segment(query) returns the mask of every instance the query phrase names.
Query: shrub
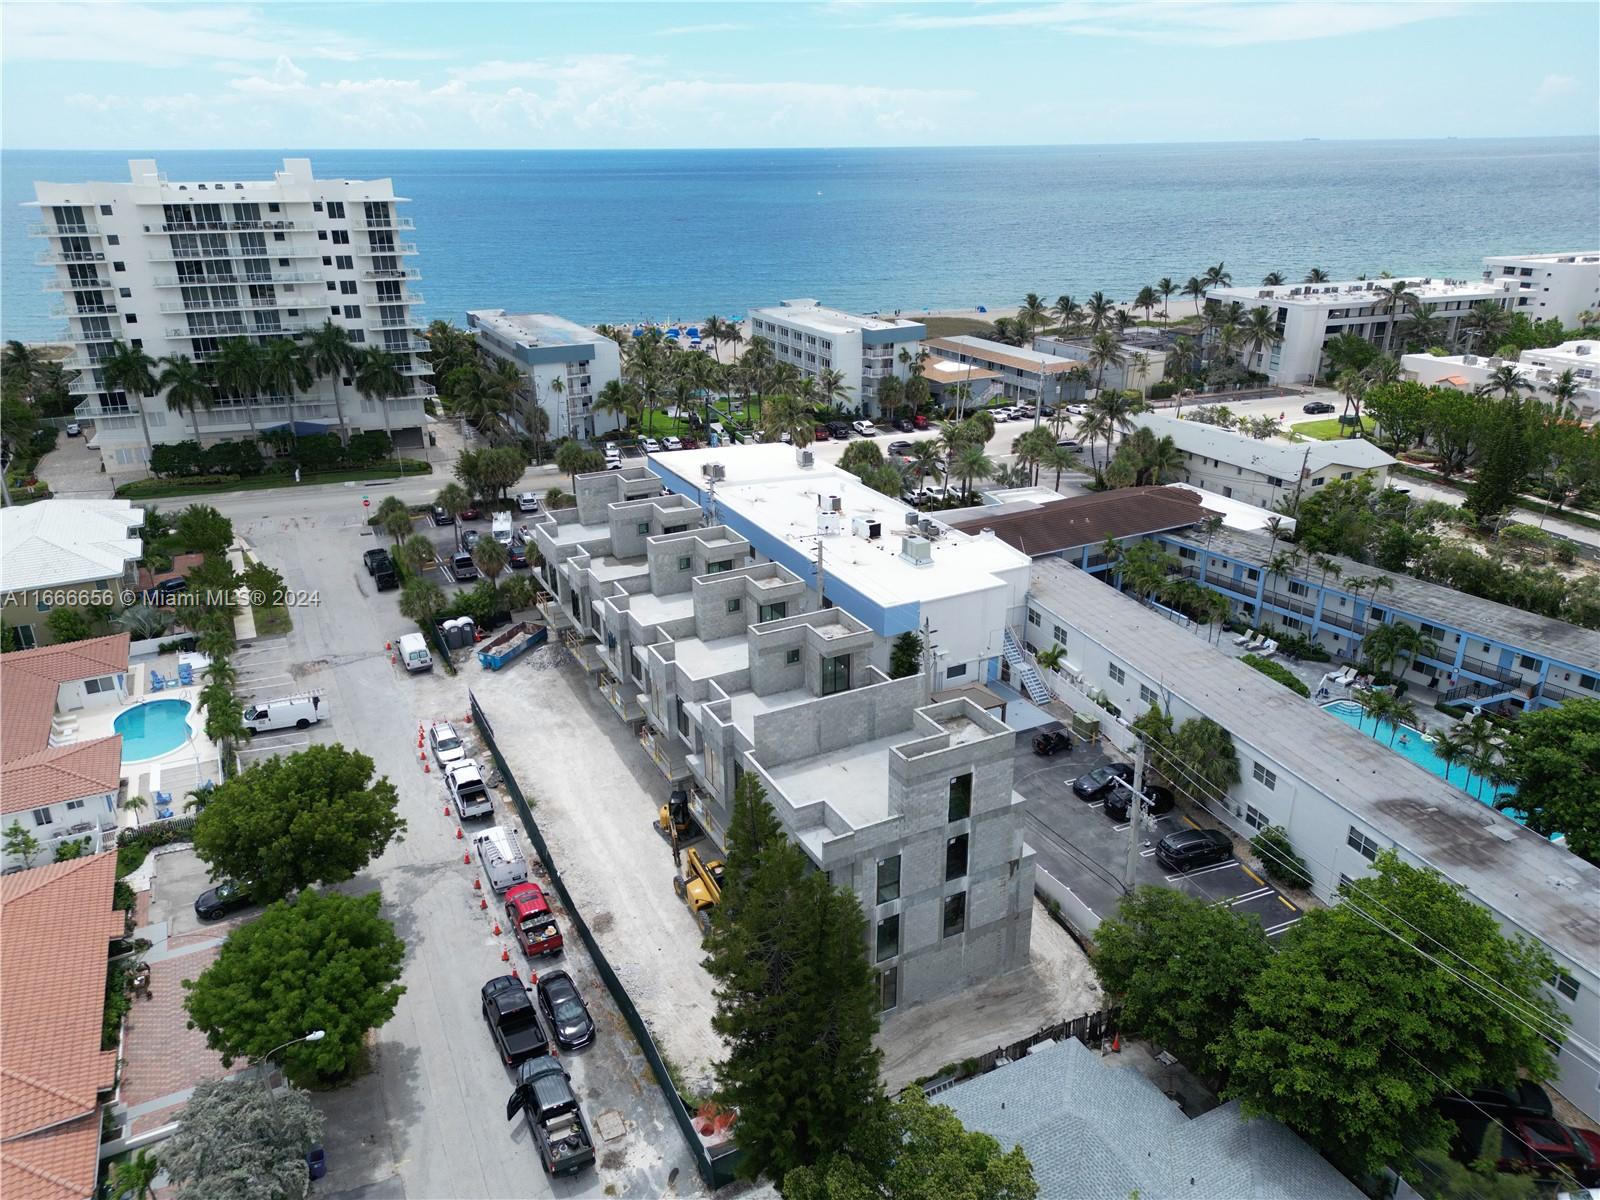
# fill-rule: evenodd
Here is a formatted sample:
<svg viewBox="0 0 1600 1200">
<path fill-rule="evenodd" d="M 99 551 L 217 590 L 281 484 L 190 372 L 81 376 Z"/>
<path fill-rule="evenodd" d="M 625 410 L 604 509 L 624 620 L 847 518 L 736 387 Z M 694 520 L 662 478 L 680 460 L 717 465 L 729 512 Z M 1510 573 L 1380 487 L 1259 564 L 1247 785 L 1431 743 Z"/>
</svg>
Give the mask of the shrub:
<svg viewBox="0 0 1600 1200">
<path fill-rule="evenodd" d="M 203 453 L 198 443 L 191 440 L 154 446 L 151 451 L 150 464 L 152 473 L 158 477 L 190 476 L 200 472 Z"/>
<path fill-rule="evenodd" d="M 388 458 L 392 452 L 392 440 L 386 432 L 379 430 L 359 432 L 351 436 L 345 451 L 346 460 L 353 466 L 369 466 Z"/>
<path fill-rule="evenodd" d="M 1253 654 L 1242 655 L 1241 661 L 1293 691 L 1303 697 L 1309 697 L 1310 689 L 1291 672 L 1280 664 L 1259 657 Z"/>
<path fill-rule="evenodd" d="M 1283 633 L 1275 635 L 1281 651 L 1288 656 L 1316 662 L 1324 662 L 1331 661 L 1331 654 L 1317 642 L 1300 635 Z"/>
<path fill-rule="evenodd" d="M 1250 844 L 1269 876 L 1283 884 L 1309 890 L 1311 879 L 1307 865 L 1294 851 L 1286 830 L 1281 826 L 1269 825 L 1252 839 Z"/>
<path fill-rule="evenodd" d="M 124 830 L 119 831 L 118 848 L 141 848 L 146 850 L 164 845 L 191 841 L 195 821 L 195 817 L 178 817 Z M 122 857 L 119 852 L 119 866 Z"/>
<path fill-rule="evenodd" d="M 1179 391 L 1178 385 L 1175 381 L 1163 379 L 1151 385 L 1148 390 L 1150 399 L 1155 400 L 1171 398 Z"/>
</svg>

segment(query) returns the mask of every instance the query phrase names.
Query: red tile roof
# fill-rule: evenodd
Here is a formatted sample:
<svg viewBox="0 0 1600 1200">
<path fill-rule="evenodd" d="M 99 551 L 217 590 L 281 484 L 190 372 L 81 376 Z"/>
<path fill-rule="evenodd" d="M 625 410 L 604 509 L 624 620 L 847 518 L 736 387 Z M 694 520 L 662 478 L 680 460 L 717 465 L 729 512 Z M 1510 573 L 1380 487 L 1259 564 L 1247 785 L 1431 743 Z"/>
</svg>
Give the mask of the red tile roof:
<svg viewBox="0 0 1600 1200">
<path fill-rule="evenodd" d="M 1188 526 L 1216 513 L 1202 507 L 1196 494 L 1183 488 L 1149 486 L 1117 489 L 1054 501 L 1024 511 L 989 517 L 979 516 L 954 524 L 954 528 L 973 535 L 990 528 L 999 539 L 1033 557 L 1103 542 L 1108 536 L 1117 539 Z"/>
<path fill-rule="evenodd" d="M 5 736 L 0 746 L 0 761 L 6 761 L 47 749 L 59 688 L 64 683 L 128 671 L 130 635 L 121 634 L 6 654 L 0 658 L 0 711 L 4 712 Z"/>
<path fill-rule="evenodd" d="M 148 589 L 166 580 L 178 578 L 187 578 L 188 574 L 204 562 L 204 555 L 200 553 L 182 553 L 173 558 L 172 567 L 168 570 L 153 574 L 148 567 L 142 566 L 137 571 L 137 586 L 141 589 Z"/>
<path fill-rule="evenodd" d="M 120 785 L 121 737 L 114 736 L 49 748 L 7 761 L 0 776 L 0 815 L 20 812 L 97 794 L 117 791 Z"/>
<path fill-rule="evenodd" d="M 8 1200 L 56 1200 L 60 1197 L 88 1197 L 93 1193 L 97 1167 L 99 1097 L 115 1083 L 117 1052 L 100 1050 L 108 944 L 123 933 L 124 917 L 112 908 L 116 855 L 102 854 L 27 870 L 0 878 L 0 1012 L 5 1013 L 6 1035 L 0 1046 L 0 1194 Z"/>
</svg>

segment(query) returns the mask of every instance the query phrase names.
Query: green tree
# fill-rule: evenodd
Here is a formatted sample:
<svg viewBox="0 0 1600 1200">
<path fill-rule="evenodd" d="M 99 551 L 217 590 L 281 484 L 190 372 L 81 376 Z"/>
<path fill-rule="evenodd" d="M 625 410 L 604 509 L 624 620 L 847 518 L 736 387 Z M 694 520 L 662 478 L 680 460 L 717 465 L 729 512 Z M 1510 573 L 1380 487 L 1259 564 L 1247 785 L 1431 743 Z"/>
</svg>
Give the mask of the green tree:
<svg viewBox="0 0 1600 1200">
<path fill-rule="evenodd" d="M 1600 778 L 1600 699 L 1574 698 L 1557 707 L 1524 713 L 1509 736 L 1504 751 L 1507 771 L 1517 784 L 1517 793 L 1507 802 L 1525 814 L 1525 825 L 1542 835 L 1564 834 L 1570 851 L 1600 866 L 1600 807 L 1595 798 L 1595 781 Z"/>
<path fill-rule="evenodd" d="M 178 514 L 174 530 L 175 537 L 186 550 L 211 556 L 224 554 L 234 541 L 234 531 L 231 521 L 210 505 L 195 504 L 187 507 Z"/>
<path fill-rule="evenodd" d="M 401 614 L 411 620 L 423 625 L 429 625 L 446 607 L 446 599 L 442 589 L 435 581 L 425 578 L 414 577 L 406 580 L 402 588 L 398 606 Z"/>
<path fill-rule="evenodd" d="M 354 382 L 358 391 L 364 396 L 375 400 L 383 414 L 385 432 L 392 436 L 391 414 L 388 400 L 404 393 L 406 384 L 397 364 L 395 357 L 376 345 L 370 345 L 357 353 L 354 364 Z"/>
<path fill-rule="evenodd" d="M 1030 1162 L 1019 1145 L 1006 1152 L 990 1134 L 967 1130 L 950 1107 L 931 1104 L 920 1088 L 911 1087 L 881 1109 L 882 1115 L 862 1140 L 871 1147 L 870 1153 L 836 1154 L 816 1166 L 795 1168 L 782 1177 L 784 1200 L 1035 1200 L 1039 1193 Z"/>
<path fill-rule="evenodd" d="M 379 912 L 381 897 L 376 891 L 359 896 L 312 890 L 271 905 L 257 918 L 232 931 L 216 959 L 196 980 L 185 980 L 186 1006 L 192 1024 L 206 1033 L 207 1045 L 220 1053 L 226 1066 L 238 1058 L 258 1058 L 315 1028 L 325 1031 L 323 1039 L 287 1046 L 279 1058 L 287 1077 L 296 1084 L 329 1083 L 348 1077 L 364 1058 L 366 1034 L 390 1020 L 404 988 L 399 983 L 406 946 Z M 201 822 L 215 808 L 215 800 L 201 812 Z"/>
<path fill-rule="evenodd" d="M 148 1149 L 141 1149 L 135 1154 L 117 1161 L 111 1169 L 108 1181 L 112 1195 L 121 1200 L 155 1200 L 155 1181 L 163 1169 L 161 1161 Z"/>
<path fill-rule="evenodd" d="M 366 755 L 335 745 L 314 745 L 286 757 L 272 756 L 254 764 L 218 786 L 195 824 L 194 841 L 197 853 L 215 875 L 250 882 L 256 900 L 271 901 L 314 883 L 337 883 L 350 879 L 406 829 L 406 822 L 396 814 L 397 792 L 386 776 L 373 781 L 374 762 Z"/>
<path fill-rule="evenodd" d="M 388 495 L 381 500 L 375 514 L 378 527 L 391 536 L 397 549 L 401 540 L 409 536 L 413 528 L 414 518 L 405 502 L 395 495 Z"/>
<path fill-rule="evenodd" d="M 183 354 L 165 357 L 161 361 L 163 368 L 157 381 L 166 394 L 165 399 L 169 410 L 188 413 L 192 421 L 196 445 L 200 444 L 201 436 L 198 419 L 198 411 L 203 408 L 209 411 L 215 405 L 212 386 L 203 366 Z"/>
<path fill-rule="evenodd" d="M 838 467 L 859 477 L 863 479 L 868 471 L 884 465 L 885 460 L 876 442 L 871 439 L 861 439 L 850 442 L 838 460 Z"/>
<path fill-rule="evenodd" d="M 1116 915 L 1102 922 L 1096 933 L 1095 970 L 1104 989 L 1117 997 L 1122 1006 L 1121 1027 L 1171 1049 L 1186 1065 L 1208 1076 L 1218 1075 L 1221 1068 L 1211 1049 L 1220 1027 L 1226 1023 L 1272 954 L 1258 920 L 1164 887 L 1144 886 L 1121 898 Z"/>
<path fill-rule="evenodd" d="M 562 473 L 571 477 L 581 474 L 604 469 L 603 456 L 573 440 L 566 440 L 556 448 L 555 461 L 557 467 Z"/>
<path fill-rule="evenodd" d="M 882 1100 L 874 1038 L 878 1026 L 875 976 L 863 951 L 867 941 L 866 921 L 853 893 L 833 886 L 783 834 L 754 774 L 745 774 L 737 791 L 729 830 L 722 902 L 713 910 L 705 963 L 717 986 L 713 1024 L 729 1051 L 717 1068 L 720 1098 L 740 1109 L 737 1138 L 746 1156 L 740 1169 L 745 1175 L 779 1178 L 844 1149 L 863 1120 Z"/>
<path fill-rule="evenodd" d="M 352 371 L 356 360 L 357 352 L 347 330 L 327 318 L 321 327 L 311 333 L 306 344 L 306 363 L 317 376 L 330 378 L 339 426 L 339 435 L 343 444 L 348 445 L 350 433 L 345 421 L 342 407 L 341 380 Z"/>
<path fill-rule="evenodd" d="M 32 867 L 34 858 L 42 851 L 42 844 L 32 832 L 26 829 L 17 821 L 13 821 L 6 831 L 4 839 L 4 850 L 6 855 L 22 858 L 25 866 Z"/>
<path fill-rule="evenodd" d="M 1524 403 L 1513 396 L 1497 407 L 1490 419 L 1481 449 L 1477 477 L 1469 490 L 1465 504 L 1481 522 L 1487 524 L 1515 503 L 1524 483 L 1529 461 Z"/>
<path fill-rule="evenodd" d="M 1238 757 L 1231 735 L 1220 725 L 1205 716 L 1184 721 L 1174 734 L 1171 743 L 1172 771 L 1166 775 L 1178 792 L 1194 803 L 1211 807 L 1219 806 L 1240 777 Z"/>
<path fill-rule="evenodd" d="M 1537 1200 L 1548 1193 L 1532 1175 L 1500 1172 L 1497 1168 L 1502 1131 L 1498 1124 L 1486 1124 L 1485 1137 L 1492 1141 L 1470 1165 L 1454 1160 L 1447 1151 L 1436 1147 L 1417 1151 L 1413 1164 L 1396 1165 L 1426 1200 Z"/>
<path fill-rule="evenodd" d="M 92 629 L 88 617 L 80 610 L 72 608 L 54 608 L 45 617 L 45 625 L 53 643 L 58 644 L 84 640 L 92 636 Z"/>
<path fill-rule="evenodd" d="M 922 669 L 923 642 L 919 634 L 911 630 L 898 635 L 892 646 L 889 667 L 889 673 L 892 678 L 902 678 L 919 673 Z"/>
<path fill-rule="evenodd" d="M 508 548 L 497 540 L 492 538 L 480 538 L 473 548 L 472 557 L 477 568 L 493 585 L 507 567 L 509 560 Z"/>
<path fill-rule="evenodd" d="M 231 680 L 222 676 L 216 668 L 226 660 L 214 659 L 207 669 L 207 678 L 198 695 L 198 702 L 205 715 L 204 731 L 207 737 L 217 743 L 235 744 L 248 734 L 243 722 L 242 707 L 233 690 Z"/>
<path fill-rule="evenodd" d="M 1568 1022 L 1543 987 L 1556 968 L 1546 952 L 1526 939 L 1508 940 L 1492 915 L 1431 869 L 1410 866 L 1387 850 L 1374 861 L 1374 874 L 1341 886 L 1339 906 L 1307 912 L 1284 936 L 1277 951 L 1247 990 L 1243 1005 L 1212 1051 L 1229 1075 L 1225 1094 L 1240 1099 L 1248 1112 L 1268 1113 L 1303 1135 L 1347 1172 L 1373 1172 L 1415 1150 L 1445 1147 L 1453 1128 L 1435 1109 L 1440 1096 L 1485 1084 L 1510 1082 L 1521 1069 L 1540 1080 L 1554 1071 L 1554 1051 Z M 1498 998 L 1490 1004 L 1470 981 L 1487 978 Z"/>
<path fill-rule="evenodd" d="M 301 1200 L 311 1190 L 305 1155 L 322 1138 L 326 1122 L 305 1092 L 293 1087 L 275 1093 L 255 1080 L 219 1079 L 199 1083 L 187 1103 L 180 1126 L 162 1147 L 161 1164 L 177 1189 L 176 1200 L 213 1200 L 224 1195 L 233 1200 Z"/>
</svg>

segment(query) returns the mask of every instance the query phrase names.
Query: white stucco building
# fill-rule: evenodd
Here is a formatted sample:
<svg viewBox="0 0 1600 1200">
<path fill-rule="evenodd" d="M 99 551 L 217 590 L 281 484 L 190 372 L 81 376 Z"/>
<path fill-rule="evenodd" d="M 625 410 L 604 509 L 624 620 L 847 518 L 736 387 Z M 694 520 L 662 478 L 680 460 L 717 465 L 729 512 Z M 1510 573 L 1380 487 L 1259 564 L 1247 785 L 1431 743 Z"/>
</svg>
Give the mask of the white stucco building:
<svg viewBox="0 0 1600 1200">
<path fill-rule="evenodd" d="M 927 348 L 932 358 L 982 369 L 994 375 L 984 388 L 973 387 L 974 396 L 987 400 L 1001 399 L 1057 406 L 1064 402 L 1082 398 L 1083 387 L 1074 377 L 1076 369 L 1085 366 L 1080 360 L 967 335 L 929 339 Z"/>
<path fill-rule="evenodd" d="M 36 262 L 55 269 L 45 288 L 63 295 L 55 314 L 66 319 L 79 418 L 96 422 L 94 438 L 108 472 L 123 480 L 147 473 L 150 445 L 194 440 L 196 421 L 202 446 L 293 423 L 299 432 L 387 429 L 401 446 L 418 446 L 430 370 L 418 354 L 426 349 L 412 319 L 415 244 L 404 240 L 413 223 L 400 215 L 391 180 L 316 179 L 309 159 L 286 159 L 270 180 L 170 182 L 152 159 L 135 159 L 127 182 L 34 183 L 40 222 L 29 230 L 45 244 Z M 376 345 L 390 352 L 402 378 L 402 392 L 383 401 L 358 394 L 352 375 L 325 377 L 295 394 L 236 394 L 217 388 L 213 407 L 190 414 L 171 411 L 162 396 L 140 398 L 108 387 L 100 365 L 117 339 L 156 359 L 181 355 L 201 364 L 216 359 L 225 341 L 243 336 L 259 342 L 307 335 L 329 321 L 346 329 L 357 350 Z"/>
<path fill-rule="evenodd" d="M 926 326 L 907 319 L 864 316 L 822 306 L 814 298 L 784 300 L 777 306 L 753 310 L 750 317 L 751 335 L 770 341 L 776 361 L 789 363 L 808 376 L 815 377 L 824 369 L 838 370 L 849 393 L 844 406 L 863 409 L 870 418 L 878 416 L 877 394 L 880 381 L 892 375 L 903 380 L 909 376 L 909 364 L 899 361 L 902 349 L 916 356 L 926 335 Z"/>
<path fill-rule="evenodd" d="M 1554 318 L 1569 326 L 1579 325 L 1579 313 L 1600 311 L 1600 251 L 1485 257 L 1484 281 L 1513 286 L 1512 309 L 1536 320 Z"/>
<path fill-rule="evenodd" d="M 1147 393 L 1152 386 L 1165 378 L 1169 353 L 1155 346 L 1130 340 L 1118 344 L 1123 361 L 1120 365 L 1108 365 L 1103 374 L 1102 387 L 1109 390 L 1135 390 Z M 1033 350 L 1078 361 L 1085 361 L 1091 349 L 1091 339 L 1084 337 L 1061 337 L 1040 335 L 1033 339 Z"/>
<path fill-rule="evenodd" d="M 1579 340 L 1564 343 L 1553 348 L 1524 350 L 1514 363 L 1532 398 L 1554 403 L 1547 390 L 1569 369 L 1582 391 L 1569 403 L 1580 420 L 1593 421 L 1600 416 L 1600 340 Z M 1472 391 L 1484 384 L 1508 361 L 1492 356 L 1467 354 L 1438 357 L 1426 354 L 1406 354 L 1401 359 L 1402 370 L 1411 378 L 1426 385 L 1440 384 Z"/>
<path fill-rule="evenodd" d="M 606 383 L 620 379 L 620 351 L 616 342 L 592 329 L 558 316 L 546 314 L 511 314 L 500 308 L 468 311 L 468 328 L 475 332 L 478 349 L 491 360 L 512 361 L 524 378 L 524 390 L 536 400 L 547 416 L 550 439 L 569 437 L 587 440 L 620 426 L 620 415 L 594 412 L 593 403 Z"/>
<path fill-rule="evenodd" d="M 1274 313 L 1281 340 L 1272 346 L 1246 350 L 1242 360 L 1249 369 L 1263 373 L 1274 383 L 1308 383 L 1320 374 L 1324 344 L 1348 332 L 1384 347 L 1388 344 L 1388 332 L 1396 314 L 1386 309 L 1381 291 L 1401 280 L 1384 279 L 1297 285 L 1220 287 L 1211 291 L 1206 300 L 1226 306 L 1237 300 L 1247 312 L 1261 306 Z M 1480 301 L 1491 301 L 1510 308 L 1513 288 L 1510 282 L 1407 277 L 1408 289 L 1441 324 L 1441 340 L 1452 345 L 1459 335 L 1461 319 Z"/>
</svg>

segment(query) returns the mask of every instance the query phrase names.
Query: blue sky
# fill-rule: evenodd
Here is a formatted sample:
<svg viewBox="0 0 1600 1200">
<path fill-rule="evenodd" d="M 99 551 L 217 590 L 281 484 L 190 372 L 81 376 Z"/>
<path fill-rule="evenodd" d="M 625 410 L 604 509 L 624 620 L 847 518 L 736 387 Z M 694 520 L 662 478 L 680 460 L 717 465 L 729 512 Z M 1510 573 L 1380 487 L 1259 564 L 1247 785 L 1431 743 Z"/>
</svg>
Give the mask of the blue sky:
<svg viewBox="0 0 1600 1200">
<path fill-rule="evenodd" d="M 1161 3 L 929 4 L 764 2 L 714 4 L 346 3 L 331 4 L 0 3 L 0 144 L 8 148 L 575 148 L 1030 144 L 1398 137 L 1563 135 L 1600 133 L 1600 5 L 1585 3 Z"/>
</svg>

